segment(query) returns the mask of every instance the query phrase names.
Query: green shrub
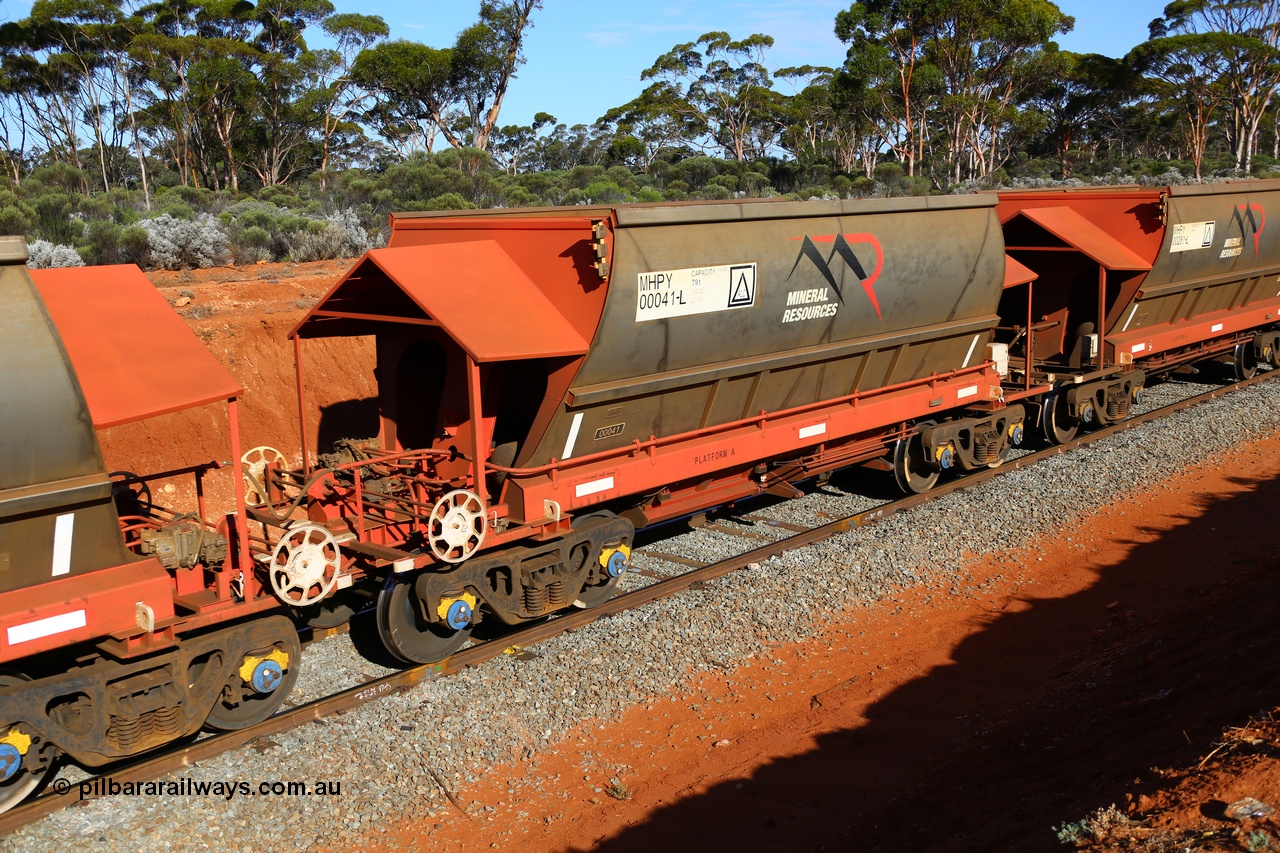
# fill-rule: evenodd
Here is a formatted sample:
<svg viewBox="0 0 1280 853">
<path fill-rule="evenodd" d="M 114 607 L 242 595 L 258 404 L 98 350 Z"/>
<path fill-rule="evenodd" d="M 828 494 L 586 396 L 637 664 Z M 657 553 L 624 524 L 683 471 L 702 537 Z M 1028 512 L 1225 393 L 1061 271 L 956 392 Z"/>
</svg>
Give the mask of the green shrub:
<svg viewBox="0 0 1280 853">
<path fill-rule="evenodd" d="M 145 229 L 137 225 L 129 225 L 121 229 L 118 240 L 118 249 L 121 262 L 145 266 L 149 265 L 149 236 Z"/>
<path fill-rule="evenodd" d="M 731 194 L 737 192 L 739 185 L 739 180 L 737 176 L 730 174 L 721 174 L 709 179 L 707 186 L 708 188 L 713 185 L 722 186 Z"/>
<path fill-rule="evenodd" d="M 479 206 L 468 201 L 459 194 L 450 192 L 429 199 L 424 207 L 426 211 L 475 209 Z"/>
<path fill-rule="evenodd" d="M 599 180 L 593 182 L 584 189 L 584 197 L 589 203 L 602 204 L 629 203 L 633 198 L 632 193 L 609 180 Z"/>
<path fill-rule="evenodd" d="M 523 186 L 518 184 L 504 188 L 503 203 L 509 207 L 523 207 L 538 206 L 542 204 L 542 200 Z"/>
<path fill-rule="evenodd" d="M 104 265 L 120 263 L 119 242 L 122 228 L 114 222 L 102 219 L 89 221 L 85 230 L 86 244 L 77 250 L 88 265 Z"/>
<path fill-rule="evenodd" d="M 14 193 L 7 191 L 0 192 L 0 234 L 25 236 L 31 233 L 37 221 L 36 211 L 28 204 L 19 199 Z"/>
<path fill-rule="evenodd" d="M 55 192 L 50 192 L 31 199 L 30 204 L 36 215 L 37 224 L 34 232 L 55 245 L 71 245 L 83 236 L 83 223 L 71 217 L 80 196 Z"/>
</svg>

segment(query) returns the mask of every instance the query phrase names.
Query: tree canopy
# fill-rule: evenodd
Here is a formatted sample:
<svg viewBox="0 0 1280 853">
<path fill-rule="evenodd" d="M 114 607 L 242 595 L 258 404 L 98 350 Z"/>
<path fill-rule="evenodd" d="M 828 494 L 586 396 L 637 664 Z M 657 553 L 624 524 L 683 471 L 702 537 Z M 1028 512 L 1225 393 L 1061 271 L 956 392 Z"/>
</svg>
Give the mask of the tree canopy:
<svg viewBox="0 0 1280 853">
<path fill-rule="evenodd" d="M 527 37 L 542 7 L 541 0 L 477 0 L 475 20 L 444 45 L 396 39 L 383 19 L 338 7 L 342 0 L 35 0 L 27 17 L 0 26 L 0 164 L 8 186 L 0 191 L 0 227 L 61 243 L 95 260 L 138 256 L 160 217 L 193 222 L 206 215 L 239 259 L 317 254 L 361 242 L 337 236 L 355 223 L 375 238 L 382 216 L 394 207 L 495 206 L 783 195 L 807 197 L 961 191 L 1003 184 L 1131 180 L 1185 180 L 1264 173 L 1280 162 L 1280 0 L 1174 0 L 1150 26 L 1149 38 L 1119 58 L 1063 51 L 1054 40 L 1075 25 L 1052 0 L 857 0 L 831 21 L 846 55 L 779 69 L 772 61 L 772 35 L 714 30 L 672 46 L 638 74 L 642 91 L 589 123 L 569 124 L 542 110 L 527 125 L 502 121 L 510 88 L 528 62 Z"/>
</svg>

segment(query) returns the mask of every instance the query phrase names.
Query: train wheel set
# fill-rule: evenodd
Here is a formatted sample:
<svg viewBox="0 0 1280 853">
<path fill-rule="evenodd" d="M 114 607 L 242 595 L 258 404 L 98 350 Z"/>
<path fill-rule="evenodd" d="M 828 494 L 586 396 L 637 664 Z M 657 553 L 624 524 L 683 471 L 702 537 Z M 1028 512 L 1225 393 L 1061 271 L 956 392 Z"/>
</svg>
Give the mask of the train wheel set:
<svg viewBox="0 0 1280 853">
<path fill-rule="evenodd" d="M 800 484 L 856 463 L 881 468 L 908 494 L 925 494 L 944 477 L 998 467 L 1032 437 L 1052 445 L 1126 419 L 1152 379 L 1205 364 L 1244 380 L 1280 352 L 1280 243 L 1266 226 L 1266 209 L 1280 205 L 1280 181 L 1209 186 L 1093 189 L 867 201 L 706 203 L 393 215 L 390 245 L 362 256 L 290 333 L 297 358 L 300 466 L 271 446 L 241 447 L 237 402 L 243 391 L 134 266 L 27 271 L 22 240 L 0 239 L 1 352 L 14 365 L 0 416 L 7 451 L 0 475 L 0 811 L 36 792 L 63 756 L 93 768 L 208 730 L 251 727 L 280 709 L 301 668 L 298 625 L 335 626 L 369 605 L 386 651 L 405 664 L 435 663 L 459 651 L 482 620 L 528 626 L 560 611 L 604 605 L 628 569 L 636 530 L 763 494 L 797 496 Z M 95 430 L 203 406 L 225 412 L 227 448 L 239 465 L 233 511 L 216 516 L 204 505 L 204 480 L 221 461 L 158 472 L 110 474 Z M 307 393 L 306 340 L 366 335 L 375 341 L 379 435 L 319 449 Z M 158 504 L 152 483 L 189 480 L 196 506 Z M 138 361 L 137 340 L 147 340 L 150 358 Z"/>
</svg>

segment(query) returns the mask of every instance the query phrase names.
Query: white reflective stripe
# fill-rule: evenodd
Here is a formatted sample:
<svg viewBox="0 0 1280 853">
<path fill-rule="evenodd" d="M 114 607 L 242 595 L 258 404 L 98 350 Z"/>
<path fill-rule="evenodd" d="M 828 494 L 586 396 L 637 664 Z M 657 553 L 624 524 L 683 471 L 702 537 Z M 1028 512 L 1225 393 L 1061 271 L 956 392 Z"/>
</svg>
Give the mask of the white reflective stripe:
<svg viewBox="0 0 1280 853">
<path fill-rule="evenodd" d="M 1138 353 L 1143 352 L 1146 348 L 1146 343 L 1140 343 L 1132 346 L 1130 351 L 1133 353 Z"/>
<path fill-rule="evenodd" d="M 70 573 L 70 567 L 74 521 L 74 514 L 65 514 L 57 517 L 55 523 L 54 542 L 52 562 L 52 576 L 56 577 Z"/>
<path fill-rule="evenodd" d="M 610 476 L 601 479 L 580 484 L 575 487 L 575 497 L 582 497 L 591 495 L 606 491 L 614 487 L 614 478 Z"/>
<path fill-rule="evenodd" d="M 1121 330 L 1122 332 L 1128 329 L 1131 322 L 1136 312 L 1139 303 L 1135 302 Z"/>
<path fill-rule="evenodd" d="M 972 340 L 961 368 L 968 367 L 971 358 L 978 342 L 980 335 L 975 335 Z"/>
<path fill-rule="evenodd" d="M 569 433 L 561 458 L 563 460 L 569 459 L 573 451 L 583 417 L 583 412 L 577 412 L 573 417 Z"/>
<path fill-rule="evenodd" d="M 825 422 L 798 429 L 798 434 L 800 439 L 809 438 L 818 435 L 826 434 L 827 426 Z"/>
<path fill-rule="evenodd" d="M 978 387 L 974 385 L 958 389 L 957 394 L 957 399 L 963 399 L 977 395 L 978 391 Z"/>
<path fill-rule="evenodd" d="M 25 642 L 85 627 L 87 623 L 85 609 L 78 610 L 10 627 L 7 631 L 7 637 L 9 645 L 15 645 Z"/>
<path fill-rule="evenodd" d="M 1224 324 L 1222 323 L 1218 323 L 1211 326 L 1211 332 L 1219 332 L 1223 330 Z"/>
</svg>

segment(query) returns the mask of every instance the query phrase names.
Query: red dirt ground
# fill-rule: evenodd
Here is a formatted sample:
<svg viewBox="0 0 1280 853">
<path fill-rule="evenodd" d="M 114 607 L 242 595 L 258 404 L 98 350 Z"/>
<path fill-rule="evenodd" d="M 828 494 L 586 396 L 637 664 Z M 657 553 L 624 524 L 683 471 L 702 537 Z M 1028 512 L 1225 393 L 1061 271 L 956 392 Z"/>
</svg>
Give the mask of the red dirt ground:
<svg viewBox="0 0 1280 853">
<path fill-rule="evenodd" d="M 1280 753 L 1274 725 L 1244 749 L 1222 750 L 1198 767 L 1228 726 L 1242 726 L 1280 701 L 1275 628 L 1280 583 L 1270 526 L 1280 495 L 1280 439 L 1272 439 L 1201 467 L 1148 496 L 1098 513 L 1039 551 L 1013 552 L 963 568 L 977 593 L 953 596 L 942 590 L 906 590 L 881 606 L 853 613 L 811 642 L 780 645 L 769 658 L 700 679 L 691 693 L 640 705 L 616 721 L 587 723 L 565 743 L 521 763 L 485 770 L 486 783 L 453 793 L 470 814 L 399 828 L 385 850 L 428 844 L 439 850 L 887 850 L 971 851 L 1065 849 L 1054 828 L 1092 818 L 1114 803 L 1124 817 L 1095 849 L 1242 850 L 1252 833 L 1268 833 L 1280 848 L 1280 828 L 1269 822 L 1223 820 L 1223 806 L 1247 796 L 1280 806 Z"/>
<path fill-rule="evenodd" d="M 963 567 L 970 592 L 951 596 L 946 588 L 903 591 L 881 606 L 851 612 L 812 641 L 786 644 L 741 668 L 725 661 L 685 694 L 642 704 L 615 721 L 588 721 L 566 741 L 523 761 L 483 770 L 484 783 L 451 793 L 467 812 L 388 830 L 383 849 L 660 850 L 1063 850 L 1056 827 L 1096 850 L 1280 849 L 1280 828 L 1271 819 L 1231 821 L 1223 808 L 1246 796 L 1280 808 L 1280 733 L 1267 716 L 1280 705 L 1280 664 L 1275 633 L 1280 600 L 1280 565 L 1270 527 L 1280 500 L 1280 436 L 1204 463 L 1166 486 L 1099 513 L 1037 550 L 1013 552 Z M 284 336 L 348 264 L 336 262 L 153 275 L 167 297 L 185 314 L 214 312 L 190 324 L 247 388 L 242 411 L 244 445 L 273 444 L 293 458 L 299 453 L 291 345 Z M 304 344 L 311 409 L 326 440 L 375 432 L 370 342 L 354 340 Z M 151 424 L 110 430 L 103 443 L 109 465 L 147 471 L 216 456 L 226 417 L 217 406 Z"/>
</svg>

